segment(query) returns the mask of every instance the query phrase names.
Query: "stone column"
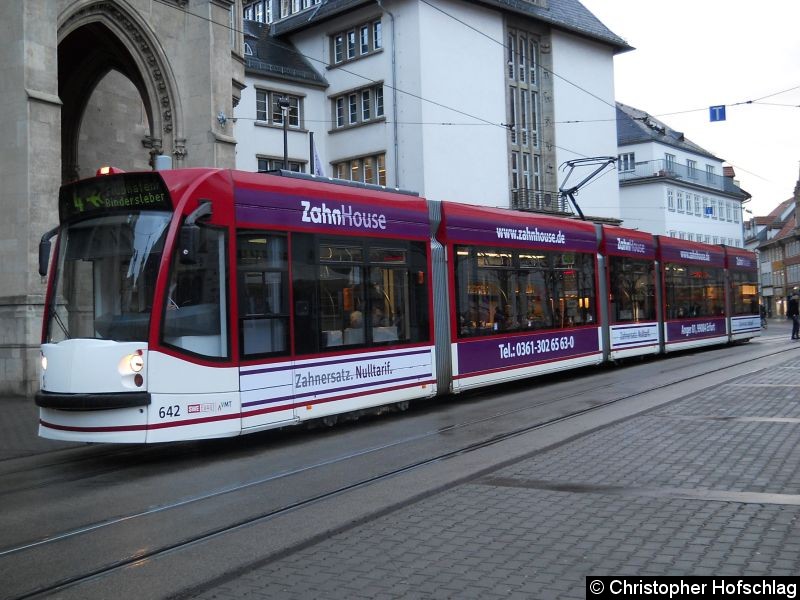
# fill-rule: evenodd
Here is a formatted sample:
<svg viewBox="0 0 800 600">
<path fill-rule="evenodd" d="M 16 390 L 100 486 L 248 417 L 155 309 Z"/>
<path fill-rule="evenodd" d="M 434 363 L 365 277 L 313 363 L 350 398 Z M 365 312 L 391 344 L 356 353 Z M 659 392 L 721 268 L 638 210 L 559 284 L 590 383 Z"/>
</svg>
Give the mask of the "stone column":
<svg viewBox="0 0 800 600">
<path fill-rule="evenodd" d="M 37 263 L 38 243 L 43 233 L 57 224 L 57 195 L 61 177 L 60 128 L 61 104 L 57 94 L 57 3 L 47 0 L 27 0 L 23 2 L 0 2 L 0 30 L 3 42 L 0 46 L 0 63 L 3 67 L 0 79 L 0 104 L 3 108 L 3 117 L 0 121 L 0 136 L 5 142 L 0 150 L 0 271 L 0 395 L 31 393 L 38 385 L 39 351 L 43 302 L 46 284 L 38 274 Z"/>
</svg>

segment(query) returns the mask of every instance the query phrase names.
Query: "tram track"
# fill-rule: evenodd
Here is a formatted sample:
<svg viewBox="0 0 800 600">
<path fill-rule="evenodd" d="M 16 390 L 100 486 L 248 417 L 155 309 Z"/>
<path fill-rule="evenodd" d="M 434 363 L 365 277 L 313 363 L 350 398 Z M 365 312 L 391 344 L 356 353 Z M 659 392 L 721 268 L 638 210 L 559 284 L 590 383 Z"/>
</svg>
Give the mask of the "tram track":
<svg viewBox="0 0 800 600">
<path fill-rule="evenodd" d="M 151 548 L 129 551 L 111 560 L 101 561 L 80 572 L 55 577 L 30 589 L 14 591 L 13 599 L 38 598 L 116 573 L 142 561 L 153 561 L 254 525 L 292 513 L 358 489 L 367 487 L 460 455 L 466 454 L 600 409 L 616 403 L 729 369 L 735 369 L 754 359 L 751 355 L 742 360 L 718 358 L 712 359 L 723 363 L 711 369 L 700 369 L 688 377 L 685 365 L 679 376 L 651 385 L 643 386 L 633 392 L 614 395 L 612 399 L 598 401 L 579 410 L 486 435 L 467 443 L 462 441 L 442 451 L 363 477 L 358 477 L 340 486 L 324 486 L 316 493 L 300 496 L 275 506 L 174 539 L 155 543 Z M 30 559 L 31 555 L 49 552 L 62 545 L 96 535 L 111 537 L 113 529 L 152 519 L 234 496 L 252 492 L 269 485 L 387 452 L 399 454 L 398 447 L 432 440 L 485 425 L 511 419 L 516 422 L 522 413 L 580 398 L 619 386 L 619 381 L 598 385 L 588 380 L 576 388 L 533 405 L 525 405 L 450 424 L 361 449 L 240 483 L 185 497 L 177 501 L 148 507 L 142 510 L 56 532 L 0 549 L 0 561 Z M 774 358 L 791 351 L 794 346 L 760 353 L 757 358 Z M 670 368 L 661 370 L 663 375 L 676 371 Z"/>
</svg>

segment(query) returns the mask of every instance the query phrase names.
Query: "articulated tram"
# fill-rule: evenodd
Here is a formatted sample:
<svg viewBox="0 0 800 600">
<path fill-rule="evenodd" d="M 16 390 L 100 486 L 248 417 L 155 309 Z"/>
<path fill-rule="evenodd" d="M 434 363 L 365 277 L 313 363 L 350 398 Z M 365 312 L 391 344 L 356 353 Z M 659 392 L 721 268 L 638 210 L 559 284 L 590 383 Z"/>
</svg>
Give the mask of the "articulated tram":
<svg viewBox="0 0 800 600">
<path fill-rule="evenodd" d="M 231 436 L 392 405 L 558 371 L 627 358 L 749 339 L 760 334 L 755 255 L 744 250 L 655 236 L 639 231 L 538 214 L 426 200 L 413 194 L 286 173 L 261 174 L 215 169 L 185 169 L 170 171 L 107 174 L 62 186 L 59 197 L 59 227 L 42 237 L 39 271 L 50 274 L 43 326 L 39 434 L 44 437 L 74 441 L 144 443 Z M 57 237 L 50 262 L 50 238 Z"/>
</svg>

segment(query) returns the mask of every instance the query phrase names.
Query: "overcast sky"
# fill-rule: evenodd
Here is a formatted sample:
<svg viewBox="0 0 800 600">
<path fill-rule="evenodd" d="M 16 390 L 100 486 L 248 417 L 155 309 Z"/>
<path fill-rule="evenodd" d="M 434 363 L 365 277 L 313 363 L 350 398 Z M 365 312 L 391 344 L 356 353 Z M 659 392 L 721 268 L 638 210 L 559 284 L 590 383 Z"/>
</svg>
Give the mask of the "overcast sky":
<svg viewBox="0 0 800 600">
<path fill-rule="evenodd" d="M 581 0 L 606 26 L 636 49 L 614 58 L 616 100 L 649 113 L 733 167 L 741 187 L 754 197 L 746 206 L 756 215 L 765 215 L 783 201 L 791 197 L 800 171 L 800 0 L 673 0 L 669 2 L 650 0 Z M 726 105 L 727 121 L 710 123 L 708 108 L 713 105 Z"/>
</svg>

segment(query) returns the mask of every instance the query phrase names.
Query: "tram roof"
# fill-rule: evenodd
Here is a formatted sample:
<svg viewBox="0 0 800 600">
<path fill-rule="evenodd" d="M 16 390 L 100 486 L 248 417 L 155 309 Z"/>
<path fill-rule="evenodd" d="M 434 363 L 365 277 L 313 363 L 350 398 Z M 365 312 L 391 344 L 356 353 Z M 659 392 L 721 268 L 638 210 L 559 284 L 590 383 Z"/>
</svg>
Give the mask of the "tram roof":
<svg viewBox="0 0 800 600">
<path fill-rule="evenodd" d="M 594 223 L 547 215 L 497 208 L 462 204 L 451 202 L 442 202 L 443 219 L 440 231 L 448 241 L 459 243 L 476 243 L 570 251 L 596 252 L 598 243 Z"/>
<path fill-rule="evenodd" d="M 656 244 L 654 235 L 648 232 L 609 225 L 602 225 L 603 235 L 601 245 L 604 254 L 634 257 L 645 259 L 654 259 L 656 254 Z"/>
<path fill-rule="evenodd" d="M 664 236 L 658 236 L 658 255 L 662 261 L 721 267 L 725 266 L 725 256 L 723 247 L 718 245 L 712 245 Z"/>
</svg>

